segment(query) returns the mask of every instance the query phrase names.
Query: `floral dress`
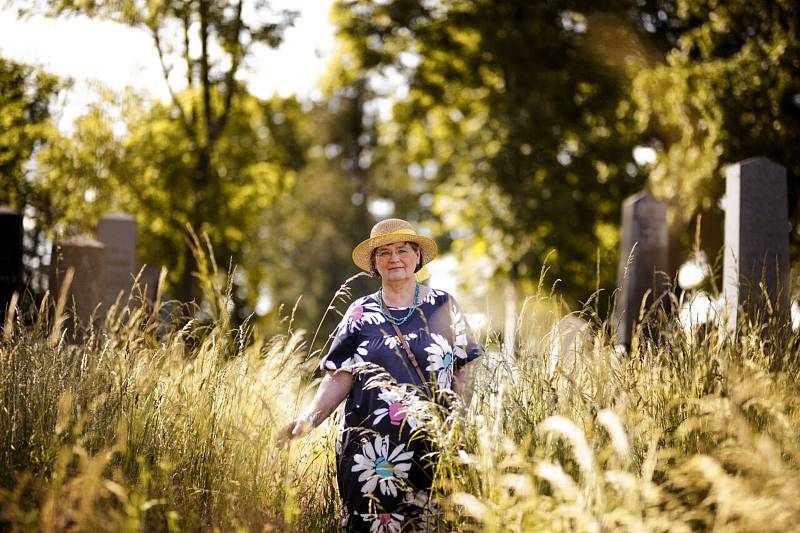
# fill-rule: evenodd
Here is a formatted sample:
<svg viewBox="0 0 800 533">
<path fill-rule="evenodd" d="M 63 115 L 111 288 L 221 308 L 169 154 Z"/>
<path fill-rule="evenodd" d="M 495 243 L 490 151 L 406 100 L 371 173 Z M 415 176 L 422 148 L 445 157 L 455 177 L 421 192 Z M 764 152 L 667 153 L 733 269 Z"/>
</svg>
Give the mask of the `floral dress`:
<svg viewBox="0 0 800 533">
<path fill-rule="evenodd" d="M 325 370 L 346 370 L 355 374 L 354 384 L 345 402 L 341 431 L 336 443 L 338 487 L 345 506 L 343 526 L 352 531 L 396 532 L 413 528 L 426 529 L 421 521 L 432 518 L 427 496 L 432 482 L 431 443 L 425 436 L 422 411 L 414 407 L 425 399 L 436 398 L 437 405 L 447 406 L 448 391 L 452 390 L 455 371 L 479 356 L 481 352 L 454 298 L 444 291 L 431 289 L 409 319 L 399 327 L 408 342 L 421 370 L 428 378 L 423 385 L 392 325 L 383 317 L 376 294 L 361 297 L 351 304 L 334 333 L 332 345 L 319 366 Z M 388 307 L 388 311 L 397 318 L 405 317 L 409 309 Z"/>
</svg>

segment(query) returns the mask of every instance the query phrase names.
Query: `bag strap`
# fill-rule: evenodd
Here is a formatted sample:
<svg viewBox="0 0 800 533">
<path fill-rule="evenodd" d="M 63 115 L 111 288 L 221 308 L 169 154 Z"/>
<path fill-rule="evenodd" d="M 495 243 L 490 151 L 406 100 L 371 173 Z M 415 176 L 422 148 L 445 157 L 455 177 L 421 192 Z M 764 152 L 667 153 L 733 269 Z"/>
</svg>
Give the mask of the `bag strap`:
<svg viewBox="0 0 800 533">
<path fill-rule="evenodd" d="M 427 387 L 427 381 L 418 363 L 416 358 L 411 350 L 409 345 L 405 336 L 401 331 L 397 324 L 389 321 L 392 325 L 398 338 L 403 346 L 412 364 L 423 385 Z M 384 304 L 384 309 L 388 315 L 389 312 Z"/>
<path fill-rule="evenodd" d="M 427 383 L 423 373 L 414 355 L 409 346 L 405 336 L 400 330 L 396 324 L 392 323 L 398 338 L 399 338 L 413 366 L 421 380 L 423 384 Z"/>
</svg>

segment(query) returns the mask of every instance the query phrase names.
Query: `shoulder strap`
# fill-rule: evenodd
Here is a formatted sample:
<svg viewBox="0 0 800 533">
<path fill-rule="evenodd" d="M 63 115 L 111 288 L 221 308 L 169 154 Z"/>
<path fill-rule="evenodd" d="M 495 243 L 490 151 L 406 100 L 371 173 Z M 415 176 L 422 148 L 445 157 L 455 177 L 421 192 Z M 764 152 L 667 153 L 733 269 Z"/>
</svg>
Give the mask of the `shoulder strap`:
<svg viewBox="0 0 800 533">
<path fill-rule="evenodd" d="M 387 321 L 392 324 L 396 334 L 407 354 L 411 363 L 424 386 L 426 387 L 427 381 L 409 345 L 405 336 L 397 325 L 390 321 Z M 389 315 L 389 311 L 384 305 L 384 311 Z"/>
<path fill-rule="evenodd" d="M 409 346 L 405 336 L 400 330 L 396 324 L 392 323 L 392 325 L 408 356 L 413 366 L 421 380 L 424 385 L 427 381 L 414 355 Z"/>
</svg>

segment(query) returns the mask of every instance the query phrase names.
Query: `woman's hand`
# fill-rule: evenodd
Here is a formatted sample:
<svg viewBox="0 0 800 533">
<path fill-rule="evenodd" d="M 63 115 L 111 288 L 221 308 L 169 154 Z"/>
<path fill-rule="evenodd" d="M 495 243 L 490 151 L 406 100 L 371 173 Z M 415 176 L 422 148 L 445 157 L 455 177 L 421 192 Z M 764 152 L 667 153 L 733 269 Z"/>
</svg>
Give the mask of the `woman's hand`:
<svg viewBox="0 0 800 533">
<path fill-rule="evenodd" d="M 308 433 L 314 427 L 312 415 L 304 415 L 294 420 L 282 428 L 281 428 L 276 437 L 276 444 L 280 447 L 288 446 L 291 440 L 301 437 Z"/>
<path fill-rule="evenodd" d="M 346 371 L 329 371 L 321 381 L 314 399 L 306 414 L 296 419 L 280 429 L 276 437 L 276 445 L 285 446 L 292 440 L 303 436 L 316 426 L 322 423 L 350 392 L 353 384 L 353 375 Z"/>
</svg>

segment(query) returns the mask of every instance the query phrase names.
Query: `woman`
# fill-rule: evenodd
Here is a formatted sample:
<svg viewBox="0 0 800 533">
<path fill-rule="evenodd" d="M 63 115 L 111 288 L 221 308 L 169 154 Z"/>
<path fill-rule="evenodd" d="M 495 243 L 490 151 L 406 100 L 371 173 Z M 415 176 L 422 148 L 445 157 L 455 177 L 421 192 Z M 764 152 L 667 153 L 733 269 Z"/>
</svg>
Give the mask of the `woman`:
<svg viewBox="0 0 800 533">
<path fill-rule="evenodd" d="M 334 334 L 332 345 L 319 366 L 328 373 L 321 382 L 313 402 L 303 415 L 283 429 L 281 437 L 288 440 L 302 435 L 322 422 L 346 398 L 342 427 L 336 446 L 338 487 L 346 509 L 343 525 L 352 531 L 391 532 L 421 527 L 421 520 L 431 517 L 427 504 L 432 475 L 429 459 L 430 443 L 424 436 L 419 410 L 414 408 L 422 398 L 433 399 L 447 409 L 454 392 L 466 402 L 470 383 L 470 363 L 481 353 L 454 299 L 448 293 L 420 285 L 417 278 L 422 267 L 436 256 L 437 246 L 431 239 L 418 235 L 410 223 L 399 219 L 389 219 L 374 225 L 369 238 L 355 247 L 352 256 L 357 267 L 380 277 L 382 287 L 375 293 L 359 298 L 351 304 Z"/>
</svg>

